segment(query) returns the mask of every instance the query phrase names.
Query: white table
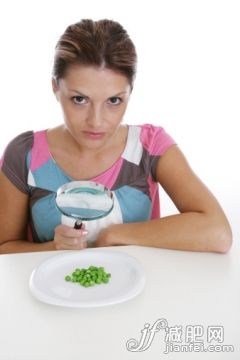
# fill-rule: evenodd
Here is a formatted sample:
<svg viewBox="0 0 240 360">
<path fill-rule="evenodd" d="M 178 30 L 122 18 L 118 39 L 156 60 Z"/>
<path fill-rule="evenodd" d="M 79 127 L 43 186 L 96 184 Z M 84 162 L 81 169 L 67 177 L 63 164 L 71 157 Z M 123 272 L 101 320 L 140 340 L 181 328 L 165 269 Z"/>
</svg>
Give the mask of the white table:
<svg viewBox="0 0 240 360">
<path fill-rule="evenodd" d="M 146 286 L 141 294 L 127 302 L 111 306 L 87 309 L 66 308 L 46 304 L 39 301 L 32 296 L 29 290 L 29 278 L 33 269 L 48 257 L 55 256 L 55 252 L 45 252 L 22 254 L 0 255 L 0 282 L 1 286 L 0 307 L 0 360 L 65 360 L 112 359 L 116 360 L 141 359 L 192 360 L 199 359 L 236 360 L 240 359 L 240 313 L 239 309 L 240 301 L 240 271 L 239 250 L 234 248 L 226 255 L 185 252 L 133 246 L 110 248 L 116 251 L 124 251 L 138 259 L 143 265 L 147 278 Z M 223 345 L 234 345 L 234 352 L 171 352 L 166 355 L 165 329 L 155 333 L 155 337 L 147 350 L 134 352 L 127 350 L 126 343 L 129 339 L 134 338 L 139 342 L 141 337 L 141 331 L 146 323 L 152 325 L 159 319 L 167 319 L 168 326 L 177 332 L 176 326 L 182 326 L 183 335 L 192 331 L 196 337 L 198 331 L 204 331 L 203 335 L 196 340 L 204 340 L 204 348 L 210 345 L 218 345 L 217 350 Z M 209 344 L 206 339 L 207 331 L 210 326 L 222 326 L 224 330 L 224 338 L 221 344 L 213 340 Z M 181 344 L 187 344 L 183 336 Z"/>
</svg>

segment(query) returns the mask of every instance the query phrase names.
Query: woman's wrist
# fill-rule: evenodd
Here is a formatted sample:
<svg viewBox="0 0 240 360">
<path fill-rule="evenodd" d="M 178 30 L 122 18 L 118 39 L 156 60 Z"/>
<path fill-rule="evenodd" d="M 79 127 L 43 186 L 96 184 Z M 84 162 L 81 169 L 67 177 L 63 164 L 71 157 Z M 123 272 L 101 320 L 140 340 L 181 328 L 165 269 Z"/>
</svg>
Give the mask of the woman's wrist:
<svg viewBox="0 0 240 360">
<path fill-rule="evenodd" d="M 100 232 L 95 243 L 95 246 L 103 247 L 108 246 L 120 245 L 124 245 L 123 241 L 121 244 L 121 239 L 119 235 L 119 227 L 123 224 L 113 224 L 102 230 Z"/>
</svg>

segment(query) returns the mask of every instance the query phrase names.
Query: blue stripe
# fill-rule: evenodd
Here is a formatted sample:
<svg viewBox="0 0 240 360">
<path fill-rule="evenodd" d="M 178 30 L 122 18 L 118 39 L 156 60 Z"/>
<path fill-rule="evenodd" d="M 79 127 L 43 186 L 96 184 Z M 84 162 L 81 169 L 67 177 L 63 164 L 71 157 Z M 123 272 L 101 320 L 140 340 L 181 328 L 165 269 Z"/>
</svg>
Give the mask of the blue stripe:
<svg viewBox="0 0 240 360">
<path fill-rule="evenodd" d="M 59 187 L 66 183 L 67 183 L 72 180 L 72 179 L 65 174 L 63 172 L 50 158 L 47 162 L 40 167 L 33 171 L 32 172 L 35 182 L 35 183 L 37 187 L 46 189 L 52 191 L 56 192 Z"/>
<path fill-rule="evenodd" d="M 32 212 L 32 217 L 35 229 L 38 235 L 40 242 L 48 241 L 49 240 L 53 240 L 54 236 L 54 231 L 55 227 L 61 223 L 61 213 L 57 209 L 55 203 L 55 194 L 51 194 L 38 200 L 33 206 L 31 210 Z"/>
<path fill-rule="evenodd" d="M 129 186 L 124 186 L 114 191 L 119 202 L 120 207 L 122 212 L 123 223 L 135 222 L 139 222 L 144 221 L 150 219 L 151 215 L 152 205 L 150 200 L 148 196 L 139 190 Z"/>
</svg>

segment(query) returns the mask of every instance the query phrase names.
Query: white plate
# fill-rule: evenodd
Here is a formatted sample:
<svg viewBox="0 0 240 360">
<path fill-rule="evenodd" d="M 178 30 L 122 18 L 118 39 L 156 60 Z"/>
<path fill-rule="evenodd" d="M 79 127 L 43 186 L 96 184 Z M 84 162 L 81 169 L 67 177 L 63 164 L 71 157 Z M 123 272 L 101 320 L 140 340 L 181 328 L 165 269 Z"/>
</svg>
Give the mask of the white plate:
<svg viewBox="0 0 240 360">
<path fill-rule="evenodd" d="M 80 308 L 81 307 L 93 307 L 109 305 L 124 302 L 138 295 L 142 290 L 145 284 L 145 274 L 141 265 L 135 258 L 123 252 L 118 251 L 95 249 L 88 249 L 56 255 L 44 261 L 36 268 L 32 272 L 29 285 L 32 293 L 37 299 L 43 302 L 55 305 Z M 103 266 L 106 272 L 111 273 L 111 277 L 109 283 L 86 288 L 76 283 L 68 282 L 65 281 L 65 276 L 72 273 L 75 268 L 86 268 L 92 265 L 100 267 Z"/>
</svg>

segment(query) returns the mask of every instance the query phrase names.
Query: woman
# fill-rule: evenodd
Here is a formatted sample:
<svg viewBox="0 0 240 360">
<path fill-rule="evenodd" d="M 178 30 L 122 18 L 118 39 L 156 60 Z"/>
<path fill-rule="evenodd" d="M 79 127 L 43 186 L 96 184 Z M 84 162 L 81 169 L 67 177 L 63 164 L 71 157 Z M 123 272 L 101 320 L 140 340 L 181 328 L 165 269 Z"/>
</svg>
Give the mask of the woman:
<svg viewBox="0 0 240 360">
<path fill-rule="evenodd" d="M 124 125 L 122 121 L 132 91 L 136 68 L 136 54 L 134 45 L 126 32 L 119 23 L 107 20 L 94 21 L 90 20 L 83 20 L 68 27 L 56 46 L 52 84 L 56 98 L 63 110 L 64 123 L 55 128 L 37 132 L 29 131 L 18 136 L 7 146 L 1 162 L 0 185 L 0 253 L 66 249 L 83 249 L 90 244 L 94 246 L 105 246 L 131 244 L 185 250 L 198 251 L 227 252 L 231 245 L 231 229 L 222 209 L 215 198 L 192 171 L 180 149 L 169 135 L 162 128 L 148 124 L 136 126 Z M 115 204 L 113 212 L 105 219 L 85 223 L 82 229 L 74 229 L 71 222 L 67 225 L 55 205 L 55 193 L 60 186 L 72 180 L 91 180 L 105 185 L 113 191 Z M 162 186 L 174 202 L 180 213 L 160 219 L 158 185 Z"/>
</svg>

